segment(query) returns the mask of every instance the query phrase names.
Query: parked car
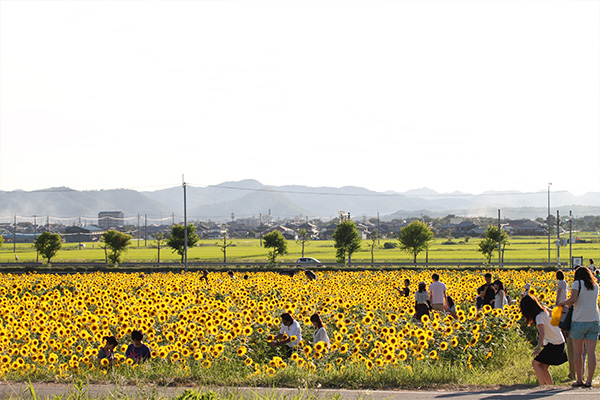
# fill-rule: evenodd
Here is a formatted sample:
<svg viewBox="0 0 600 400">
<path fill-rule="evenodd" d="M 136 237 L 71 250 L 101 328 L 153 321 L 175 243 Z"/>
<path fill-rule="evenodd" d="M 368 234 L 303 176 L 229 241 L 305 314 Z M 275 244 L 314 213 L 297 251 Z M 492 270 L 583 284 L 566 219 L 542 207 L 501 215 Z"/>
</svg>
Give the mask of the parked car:
<svg viewBox="0 0 600 400">
<path fill-rule="evenodd" d="M 302 257 L 297 259 L 297 264 L 316 265 L 321 265 L 321 262 L 318 260 L 314 258 L 310 257 Z"/>
</svg>

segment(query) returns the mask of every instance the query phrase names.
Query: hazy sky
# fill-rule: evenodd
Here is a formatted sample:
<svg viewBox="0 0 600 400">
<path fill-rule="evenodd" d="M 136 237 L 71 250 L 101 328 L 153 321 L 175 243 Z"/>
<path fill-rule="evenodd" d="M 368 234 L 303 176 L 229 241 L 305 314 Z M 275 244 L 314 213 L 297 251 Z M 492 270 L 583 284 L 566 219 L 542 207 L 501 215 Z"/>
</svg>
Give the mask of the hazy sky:
<svg viewBox="0 0 600 400">
<path fill-rule="evenodd" d="M 37 189 L 60 186 L 82 189 L 132 188 L 140 191 L 180 185 L 182 172 L 190 185 L 203 186 L 250 177 L 270 185 L 295 184 L 314 186 L 361 186 L 376 190 L 402 191 L 426 186 L 435 190 L 479 193 L 486 190 L 544 191 L 550 181 L 554 190 L 600 191 L 600 3 L 596 1 L 321 1 L 217 1 L 0 1 L 0 190 Z"/>
</svg>

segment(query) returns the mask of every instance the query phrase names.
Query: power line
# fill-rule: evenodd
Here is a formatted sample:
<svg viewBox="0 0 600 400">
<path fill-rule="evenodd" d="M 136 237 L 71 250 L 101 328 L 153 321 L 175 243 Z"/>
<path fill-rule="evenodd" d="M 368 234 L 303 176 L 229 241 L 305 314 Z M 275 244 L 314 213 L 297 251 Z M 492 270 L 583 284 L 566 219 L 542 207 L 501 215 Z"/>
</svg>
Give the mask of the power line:
<svg viewBox="0 0 600 400">
<path fill-rule="evenodd" d="M 413 198 L 436 197 L 441 197 L 445 198 L 454 197 L 458 198 L 469 197 L 509 196 L 530 195 L 539 195 L 546 194 L 546 191 L 532 192 L 509 192 L 473 194 L 444 194 L 440 193 L 432 194 L 418 194 L 388 193 L 354 193 L 334 192 L 302 191 L 281 190 L 266 188 L 246 188 L 216 185 L 208 185 L 207 188 L 209 187 L 236 190 L 252 191 L 257 192 L 266 192 L 286 194 L 311 195 L 341 196 L 358 197 L 408 197 Z M 561 191 L 555 191 L 552 193 L 566 193 L 569 191 L 563 190 Z"/>
</svg>

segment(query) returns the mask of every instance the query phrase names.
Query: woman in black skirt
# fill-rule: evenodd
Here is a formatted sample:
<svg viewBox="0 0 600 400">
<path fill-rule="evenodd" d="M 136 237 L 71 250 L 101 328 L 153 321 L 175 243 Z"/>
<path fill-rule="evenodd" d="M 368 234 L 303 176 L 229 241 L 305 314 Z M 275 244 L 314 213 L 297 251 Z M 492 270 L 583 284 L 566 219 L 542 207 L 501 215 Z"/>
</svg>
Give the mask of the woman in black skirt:
<svg viewBox="0 0 600 400">
<path fill-rule="evenodd" d="M 540 385 L 553 385 L 553 381 L 549 371 L 549 365 L 560 365 L 567 361 L 567 356 L 565 350 L 565 340 L 559 327 L 551 325 L 550 321 L 551 319 L 548 310 L 540 304 L 536 298 L 526 294 L 520 301 L 520 306 L 522 314 L 528 325 L 536 323 L 539 333 L 538 344 L 533 354 L 534 358 L 532 364 Z"/>
<path fill-rule="evenodd" d="M 429 294 L 427 290 L 426 291 L 426 286 L 425 282 L 419 282 L 418 286 L 418 290 L 415 294 L 415 312 L 414 319 L 419 322 L 421 322 L 423 314 L 429 316 L 429 312 L 431 308 L 431 305 L 429 299 Z"/>
</svg>

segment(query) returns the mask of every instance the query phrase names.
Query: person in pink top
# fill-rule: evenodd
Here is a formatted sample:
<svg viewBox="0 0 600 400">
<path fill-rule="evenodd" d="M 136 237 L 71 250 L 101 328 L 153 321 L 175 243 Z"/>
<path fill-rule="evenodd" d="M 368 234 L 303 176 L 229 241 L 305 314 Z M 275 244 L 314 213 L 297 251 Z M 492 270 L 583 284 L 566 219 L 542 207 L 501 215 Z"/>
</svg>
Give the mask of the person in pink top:
<svg viewBox="0 0 600 400">
<path fill-rule="evenodd" d="M 444 311 L 448 308 L 447 303 L 447 288 L 445 284 L 439 281 L 440 277 L 437 273 L 433 273 L 432 278 L 433 282 L 429 285 L 429 297 L 432 309 L 440 311 Z"/>
</svg>

